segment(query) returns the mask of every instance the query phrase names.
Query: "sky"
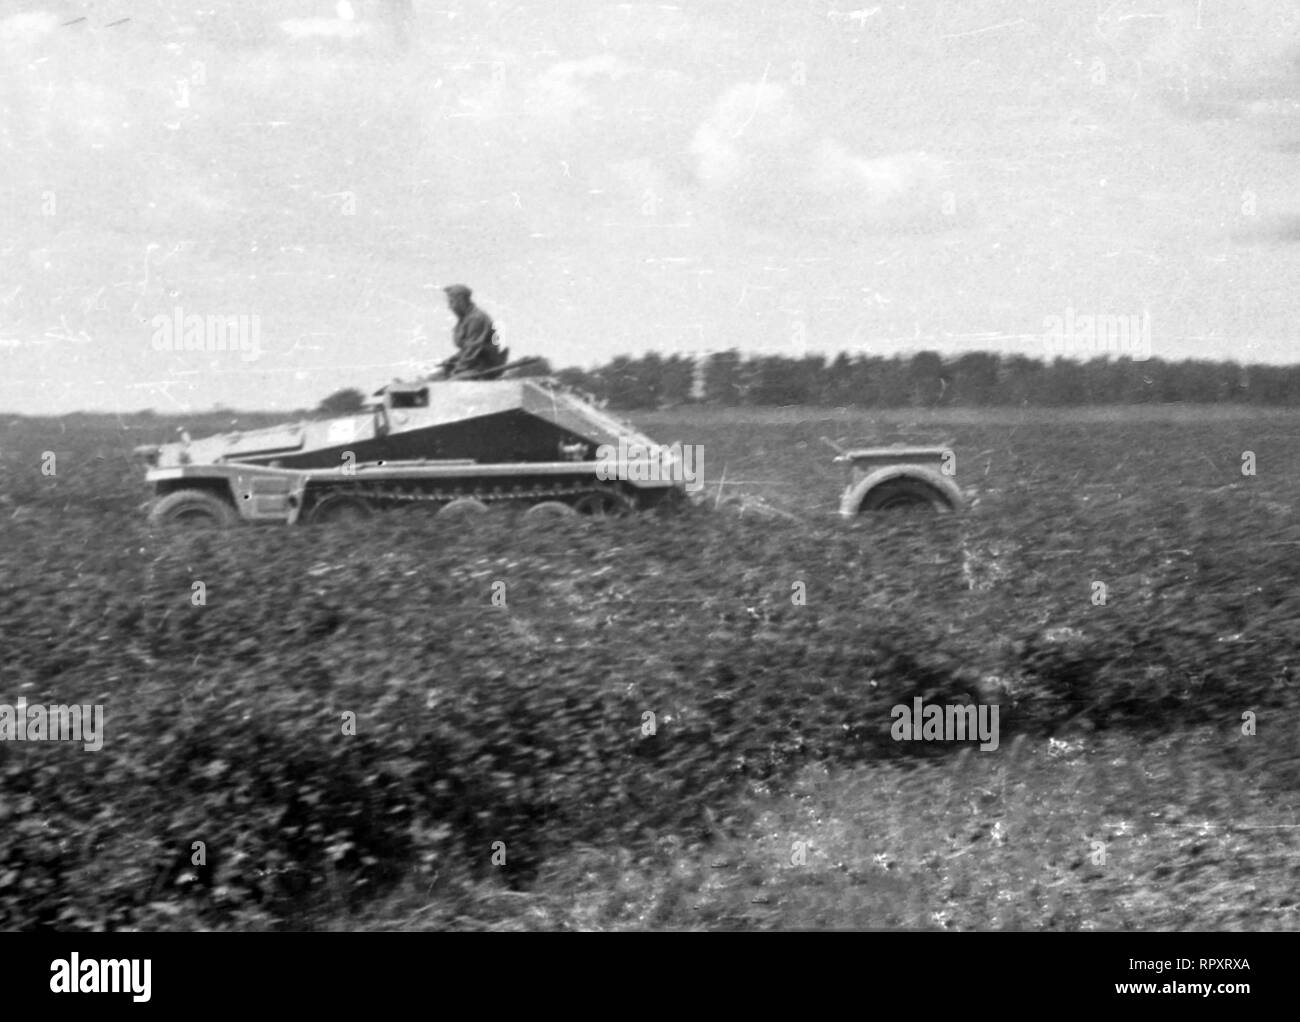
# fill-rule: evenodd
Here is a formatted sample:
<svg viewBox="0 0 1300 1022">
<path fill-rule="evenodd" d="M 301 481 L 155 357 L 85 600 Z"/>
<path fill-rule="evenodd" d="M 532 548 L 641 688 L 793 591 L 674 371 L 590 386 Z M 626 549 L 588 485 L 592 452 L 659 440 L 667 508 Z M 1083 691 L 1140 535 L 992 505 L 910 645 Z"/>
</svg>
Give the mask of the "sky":
<svg viewBox="0 0 1300 1022">
<path fill-rule="evenodd" d="M 1049 324 L 1103 315 L 1143 323 L 1152 357 L 1294 363 L 1300 244 L 1300 11 L 1273 0 L 1053 0 L 908 0 L 904 3 L 697 0 L 691 4 L 362 0 L 22 2 L 0 0 L 0 412 L 310 408 L 339 387 L 365 389 L 428 371 L 452 351 L 443 284 L 467 283 L 515 356 L 543 355 L 555 366 L 600 364 L 614 356 L 728 350 L 777 355 L 990 351 L 1050 358 Z"/>
</svg>

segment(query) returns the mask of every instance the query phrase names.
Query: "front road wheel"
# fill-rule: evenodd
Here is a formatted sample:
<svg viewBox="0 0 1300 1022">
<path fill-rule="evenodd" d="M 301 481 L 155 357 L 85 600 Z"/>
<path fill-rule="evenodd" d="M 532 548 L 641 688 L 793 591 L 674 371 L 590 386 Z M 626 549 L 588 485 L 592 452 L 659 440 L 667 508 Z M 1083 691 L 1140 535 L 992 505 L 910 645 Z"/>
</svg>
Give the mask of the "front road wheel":
<svg viewBox="0 0 1300 1022">
<path fill-rule="evenodd" d="M 156 525 L 171 524 L 215 528 L 231 527 L 239 521 L 239 515 L 234 507 L 213 493 L 195 489 L 181 489 L 163 496 L 154 504 L 149 514 L 150 523 Z"/>
</svg>

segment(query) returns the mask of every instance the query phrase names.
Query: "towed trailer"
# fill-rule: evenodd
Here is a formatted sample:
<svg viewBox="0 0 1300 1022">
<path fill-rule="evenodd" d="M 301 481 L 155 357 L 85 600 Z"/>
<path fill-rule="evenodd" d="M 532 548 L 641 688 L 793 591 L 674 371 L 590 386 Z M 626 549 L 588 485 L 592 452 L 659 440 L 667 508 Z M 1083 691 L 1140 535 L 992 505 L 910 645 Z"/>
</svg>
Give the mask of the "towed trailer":
<svg viewBox="0 0 1300 1022">
<path fill-rule="evenodd" d="M 956 459 L 952 448 L 939 446 L 897 446 L 840 450 L 834 461 L 848 466 L 848 477 L 839 510 L 842 517 L 852 518 L 863 512 L 905 510 L 958 511 L 967 505 L 966 495 L 955 483 Z"/>
</svg>

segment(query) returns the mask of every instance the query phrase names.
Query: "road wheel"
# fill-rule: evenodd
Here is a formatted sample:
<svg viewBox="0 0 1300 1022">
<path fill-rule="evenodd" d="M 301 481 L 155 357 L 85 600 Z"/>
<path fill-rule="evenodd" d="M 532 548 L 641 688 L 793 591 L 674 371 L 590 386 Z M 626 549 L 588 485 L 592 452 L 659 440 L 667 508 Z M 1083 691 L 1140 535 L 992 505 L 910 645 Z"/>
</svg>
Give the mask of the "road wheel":
<svg viewBox="0 0 1300 1022">
<path fill-rule="evenodd" d="M 237 524 L 239 520 L 238 512 L 231 504 L 210 492 L 194 489 L 181 489 L 165 495 L 155 502 L 149 514 L 149 522 L 154 525 L 171 524 L 212 528 L 225 528 Z"/>
<path fill-rule="evenodd" d="M 341 495 L 326 496 L 314 505 L 309 514 L 308 519 L 311 524 L 319 524 L 340 522 L 353 523 L 360 523 L 370 518 L 373 512 L 372 505 L 361 496 Z"/>
<path fill-rule="evenodd" d="M 630 501 L 619 491 L 612 489 L 601 489 L 583 495 L 574 502 L 573 507 L 577 513 L 596 517 L 617 516 L 625 514 L 631 509 Z"/>
<path fill-rule="evenodd" d="M 577 513 L 574 507 L 559 501 L 544 501 L 533 505 L 525 511 L 524 518 L 531 520 L 547 520 L 574 517 Z"/>
<path fill-rule="evenodd" d="M 489 510 L 487 504 L 477 499 L 468 497 L 455 499 L 439 509 L 437 517 L 451 520 L 458 520 L 481 515 Z"/>
<path fill-rule="evenodd" d="M 869 491 L 859 506 L 859 512 L 878 511 L 948 511 L 953 509 L 949 499 L 938 489 L 920 480 L 904 478 L 885 481 Z"/>
</svg>

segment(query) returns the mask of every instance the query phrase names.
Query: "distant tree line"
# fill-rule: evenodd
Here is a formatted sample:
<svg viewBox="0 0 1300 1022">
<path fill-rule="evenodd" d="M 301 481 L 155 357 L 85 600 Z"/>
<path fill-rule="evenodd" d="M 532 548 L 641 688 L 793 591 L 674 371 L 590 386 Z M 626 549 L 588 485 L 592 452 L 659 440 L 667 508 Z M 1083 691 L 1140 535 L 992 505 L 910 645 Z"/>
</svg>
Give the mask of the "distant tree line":
<svg viewBox="0 0 1300 1022">
<path fill-rule="evenodd" d="M 829 361 L 824 357 L 745 356 L 732 349 L 710 355 L 699 366 L 691 356 L 647 354 L 637 358 L 621 356 L 593 370 L 569 368 L 554 374 L 564 383 L 622 409 L 668 407 L 691 403 L 721 406 L 809 405 L 871 407 L 1005 406 L 1010 405 L 1061 406 L 1174 402 L 1300 405 L 1300 366 L 1243 365 L 1233 362 L 1143 360 L 1097 358 L 1084 362 L 1058 358 L 1050 361 L 976 351 L 946 358 L 933 351 L 893 357 L 840 354 Z"/>
<path fill-rule="evenodd" d="M 692 404 L 720 406 L 816 405 L 872 408 L 1014 406 L 1065 406 L 1150 403 L 1236 403 L 1277 406 L 1300 405 L 1300 365 L 1272 366 L 1198 360 L 1171 361 L 1096 358 L 1086 363 L 1059 358 L 1051 361 L 978 352 L 946 358 L 933 352 L 891 357 L 840 354 L 834 357 L 743 356 L 738 350 L 714 353 L 701 361 L 686 355 L 619 356 L 595 369 L 564 368 L 556 372 L 545 358 L 512 372 L 513 377 L 553 375 L 565 384 L 619 409 L 647 409 Z M 318 414 L 341 415 L 359 412 L 369 400 L 361 391 L 350 388 L 330 394 L 316 409 Z"/>
</svg>

